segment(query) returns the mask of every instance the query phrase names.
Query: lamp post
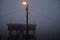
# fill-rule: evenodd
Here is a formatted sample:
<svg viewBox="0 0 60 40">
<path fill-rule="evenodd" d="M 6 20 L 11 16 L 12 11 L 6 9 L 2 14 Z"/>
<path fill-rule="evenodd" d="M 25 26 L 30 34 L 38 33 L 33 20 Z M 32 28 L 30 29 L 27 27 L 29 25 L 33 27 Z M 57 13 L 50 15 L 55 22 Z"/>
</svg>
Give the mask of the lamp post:
<svg viewBox="0 0 60 40">
<path fill-rule="evenodd" d="M 26 37 L 28 40 L 28 11 L 29 5 L 27 1 L 25 0 L 23 2 L 22 0 L 22 4 L 25 6 L 26 14 Z"/>
</svg>

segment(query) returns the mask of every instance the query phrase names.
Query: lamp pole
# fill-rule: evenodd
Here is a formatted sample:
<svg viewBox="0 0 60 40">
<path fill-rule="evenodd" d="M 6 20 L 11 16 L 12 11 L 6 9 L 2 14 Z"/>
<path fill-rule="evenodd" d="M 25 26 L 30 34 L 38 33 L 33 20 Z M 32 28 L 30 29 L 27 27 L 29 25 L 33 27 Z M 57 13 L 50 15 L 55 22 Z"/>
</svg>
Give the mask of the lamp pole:
<svg viewBox="0 0 60 40">
<path fill-rule="evenodd" d="M 28 29 L 28 9 L 29 5 L 27 3 L 26 10 L 26 36 L 28 40 L 28 32 L 29 34 Z"/>
<path fill-rule="evenodd" d="M 25 0 L 21 3 L 25 6 L 26 14 L 26 40 L 28 40 L 28 32 L 29 34 L 28 29 L 28 13 L 29 5 L 27 1 Z"/>
</svg>

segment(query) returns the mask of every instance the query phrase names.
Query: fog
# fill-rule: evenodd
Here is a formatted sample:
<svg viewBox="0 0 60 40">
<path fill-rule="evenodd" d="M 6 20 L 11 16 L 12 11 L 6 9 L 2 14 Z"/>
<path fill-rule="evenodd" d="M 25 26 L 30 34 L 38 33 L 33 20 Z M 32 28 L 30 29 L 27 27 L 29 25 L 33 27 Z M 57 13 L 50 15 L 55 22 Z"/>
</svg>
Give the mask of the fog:
<svg viewBox="0 0 60 40">
<path fill-rule="evenodd" d="M 60 31 L 60 0 L 28 0 L 29 2 L 29 17 L 28 21 L 29 19 L 29 24 L 36 24 L 36 35 L 38 40 L 40 35 L 40 39 L 43 35 L 44 37 L 45 39 L 48 34 L 51 39 L 52 35 L 56 36 L 55 37 L 59 34 L 56 33 L 60 32 L 59 29 Z M 21 3 L 21 0 L 0 0 L 0 6 L 1 4 L 0 9 L 0 33 L 2 37 L 2 40 L 5 39 L 6 40 L 9 35 L 8 32 L 8 28 L 7 24 L 10 23 L 24 23 L 25 25 L 26 21 L 25 23 L 26 19 L 26 14 L 25 9 Z"/>
</svg>

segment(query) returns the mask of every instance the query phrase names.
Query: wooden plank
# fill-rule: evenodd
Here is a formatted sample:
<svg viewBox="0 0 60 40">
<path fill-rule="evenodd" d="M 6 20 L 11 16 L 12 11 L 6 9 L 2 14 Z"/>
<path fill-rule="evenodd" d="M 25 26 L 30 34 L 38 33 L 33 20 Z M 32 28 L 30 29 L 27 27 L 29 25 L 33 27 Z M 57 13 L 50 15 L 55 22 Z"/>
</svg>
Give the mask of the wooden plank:
<svg viewBox="0 0 60 40">
<path fill-rule="evenodd" d="M 8 30 L 26 30 L 26 24 L 8 24 Z M 36 25 L 34 24 L 28 24 L 28 30 L 35 30 L 36 29 Z"/>
</svg>

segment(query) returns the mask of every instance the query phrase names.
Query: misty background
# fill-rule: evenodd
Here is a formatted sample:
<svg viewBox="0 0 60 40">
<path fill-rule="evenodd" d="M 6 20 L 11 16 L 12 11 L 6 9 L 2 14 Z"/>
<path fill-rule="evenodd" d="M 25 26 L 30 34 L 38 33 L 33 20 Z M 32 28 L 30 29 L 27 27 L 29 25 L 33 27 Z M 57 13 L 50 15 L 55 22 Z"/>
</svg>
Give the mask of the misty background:
<svg viewBox="0 0 60 40">
<path fill-rule="evenodd" d="M 60 34 L 60 0 L 28 0 L 30 6 L 29 7 L 29 17 L 28 21 L 29 19 L 29 24 L 36 24 L 36 35 L 38 40 L 40 35 L 40 39 L 43 35 L 45 40 L 49 35 L 49 38 L 53 38 L 51 37 L 54 36 L 56 38 L 58 34 L 59 32 Z M 0 34 L 2 38 L 2 40 L 5 39 L 6 40 L 7 39 L 9 35 L 8 31 L 8 27 L 7 24 L 10 23 L 21 23 L 25 24 L 26 22 L 25 23 L 26 19 L 26 14 L 25 9 L 21 3 L 21 0 L 0 0 Z"/>
</svg>

